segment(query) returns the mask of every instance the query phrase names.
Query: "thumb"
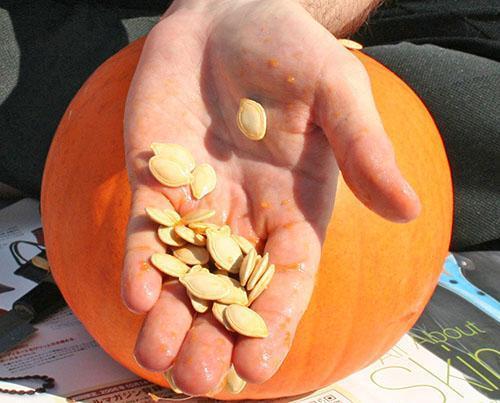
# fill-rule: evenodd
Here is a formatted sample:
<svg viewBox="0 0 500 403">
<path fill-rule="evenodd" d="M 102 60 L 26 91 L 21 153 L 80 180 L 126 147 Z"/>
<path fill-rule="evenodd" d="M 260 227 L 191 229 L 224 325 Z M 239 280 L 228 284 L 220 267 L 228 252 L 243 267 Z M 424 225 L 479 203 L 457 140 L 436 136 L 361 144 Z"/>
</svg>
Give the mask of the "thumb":
<svg viewBox="0 0 500 403">
<path fill-rule="evenodd" d="M 402 175 L 396 163 L 393 147 L 384 129 L 375 105 L 368 75 L 360 61 L 335 40 L 330 50 L 330 55 L 325 64 L 317 89 L 315 103 L 315 115 L 333 149 L 337 162 L 346 182 L 357 198 L 373 211 L 393 222 L 406 222 L 418 217 L 420 210 L 420 203 L 417 195 Z"/>
</svg>

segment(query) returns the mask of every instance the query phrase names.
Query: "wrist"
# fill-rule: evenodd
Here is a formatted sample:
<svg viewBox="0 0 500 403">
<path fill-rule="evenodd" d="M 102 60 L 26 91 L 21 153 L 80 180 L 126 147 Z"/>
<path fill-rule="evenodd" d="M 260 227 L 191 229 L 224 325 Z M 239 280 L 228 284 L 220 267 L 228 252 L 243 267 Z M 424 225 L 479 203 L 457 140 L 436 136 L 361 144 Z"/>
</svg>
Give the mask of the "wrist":
<svg viewBox="0 0 500 403">
<path fill-rule="evenodd" d="M 333 34 L 340 38 L 348 36 L 354 33 L 366 20 L 372 11 L 374 11 L 382 2 L 382 0 L 295 0 L 307 11 L 312 15 L 312 17 L 326 28 Z"/>
</svg>

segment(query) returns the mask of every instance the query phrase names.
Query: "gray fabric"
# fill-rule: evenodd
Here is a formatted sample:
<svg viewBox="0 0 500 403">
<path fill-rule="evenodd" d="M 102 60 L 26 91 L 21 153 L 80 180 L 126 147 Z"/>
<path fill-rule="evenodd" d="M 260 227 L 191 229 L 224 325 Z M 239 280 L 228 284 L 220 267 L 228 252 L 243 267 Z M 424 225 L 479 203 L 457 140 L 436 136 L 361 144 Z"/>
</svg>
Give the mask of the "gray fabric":
<svg viewBox="0 0 500 403">
<path fill-rule="evenodd" d="M 469 248 L 492 247 L 496 239 L 496 247 L 500 249 L 498 241 L 500 234 L 500 63 L 487 59 L 430 45 L 414 45 L 407 43 L 366 48 L 366 53 L 377 59 L 401 77 L 420 95 L 432 114 L 442 134 L 451 168 L 454 185 L 455 200 L 454 229 L 452 243 L 452 250 L 461 250 Z"/>
<path fill-rule="evenodd" d="M 45 158 L 58 123 L 71 99 L 91 73 L 104 61 L 139 36 L 146 35 L 158 19 L 159 11 L 127 8 L 119 8 L 89 1 L 20 0 L 2 1 L 0 6 L 0 180 L 36 197 L 39 192 Z"/>
</svg>

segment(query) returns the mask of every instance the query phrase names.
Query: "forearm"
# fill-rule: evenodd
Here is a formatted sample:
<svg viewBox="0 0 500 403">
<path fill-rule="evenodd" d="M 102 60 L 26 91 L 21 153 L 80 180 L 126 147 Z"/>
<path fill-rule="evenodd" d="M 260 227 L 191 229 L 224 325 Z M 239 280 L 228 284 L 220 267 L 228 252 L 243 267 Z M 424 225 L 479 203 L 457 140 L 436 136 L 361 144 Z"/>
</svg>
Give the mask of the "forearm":
<svg viewBox="0 0 500 403">
<path fill-rule="evenodd" d="M 355 32 L 366 20 L 371 12 L 381 4 L 383 0 L 298 0 L 301 5 L 321 24 L 336 36 L 340 38 L 345 37 Z"/>
</svg>

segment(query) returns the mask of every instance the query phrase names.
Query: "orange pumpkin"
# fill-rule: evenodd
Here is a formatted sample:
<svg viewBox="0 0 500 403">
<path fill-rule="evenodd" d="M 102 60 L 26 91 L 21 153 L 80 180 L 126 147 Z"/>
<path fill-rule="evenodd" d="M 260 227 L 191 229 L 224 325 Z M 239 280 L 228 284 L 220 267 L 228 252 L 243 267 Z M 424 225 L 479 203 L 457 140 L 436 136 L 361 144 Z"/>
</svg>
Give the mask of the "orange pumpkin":
<svg viewBox="0 0 500 403">
<path fill-rule="evenodd" d="M 301 322 L 290 353 L 277 374 L 263 385 L 249 385 L 240 396 L 222 394 L 217 397 L 230 399 L 241 398 L 264 399 L 302 394 L 325 386 L 373 362 L 392 346 L 417 320 L 434 290 L 449 245 L 452 217 L 452 189 L 449 168 L 441 139 L 432 118 L 418 97 L 395 75 L 367 56 L 356 53 L 369 72 L 378 109 L 395 148 L 399 166 L 419 195 L 423 206 L 422 215 L 412 223 L 402 225 L 388 222 L 372 213 L 355 198 L 344 183 L 340 183 L 334 213 L 329 226 L 316 285 L 310 305 Z M 87 81 L 70 104 L 59 126 L 46 163 L 42 193 L 42 215 L 48 254 L 54 277 L 69 305 L 90 333 L 113 358 L 143 378 L 167 386 L 162 374 L 150 372 L 138 366 L 133 357 L 133 347 L 144 316 L 129 313 L 120 300 L 120 284 L 126 227 L 130 202 L 130 192 L 125 168 L 122 135 L 125 98 L 143 45 L 142 40 L 132 44 L 104 63 Z"/>
</svg>

